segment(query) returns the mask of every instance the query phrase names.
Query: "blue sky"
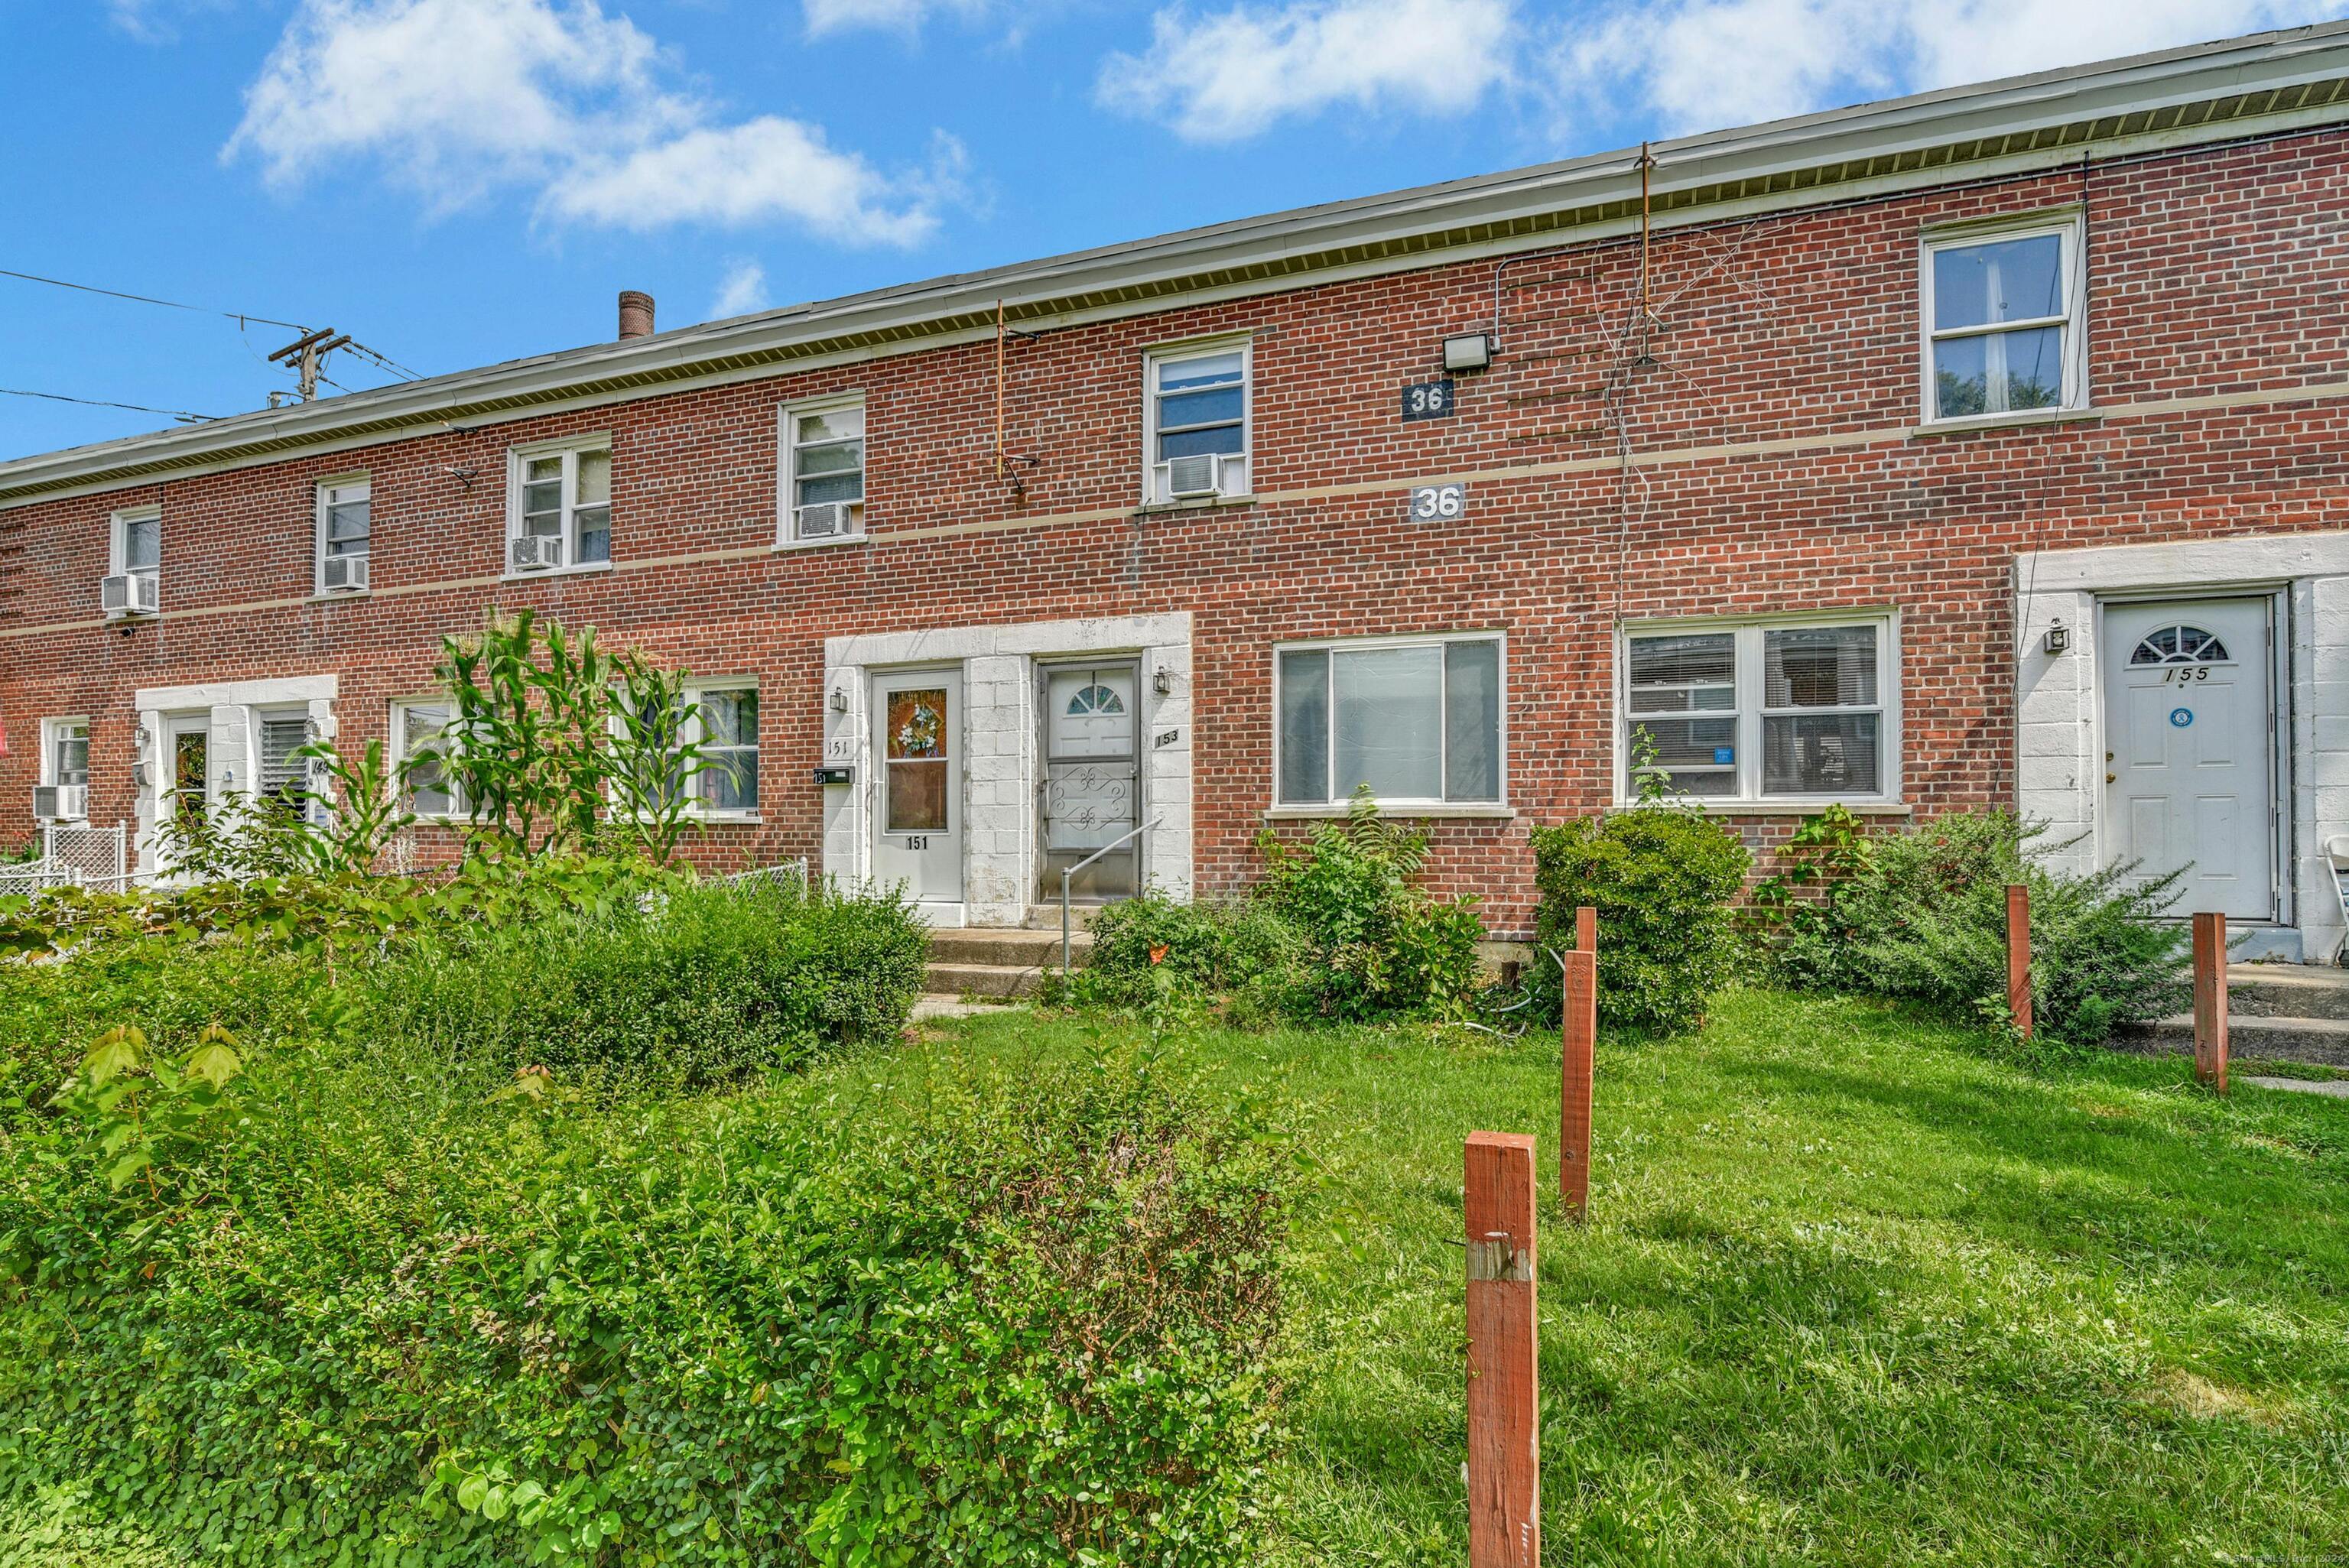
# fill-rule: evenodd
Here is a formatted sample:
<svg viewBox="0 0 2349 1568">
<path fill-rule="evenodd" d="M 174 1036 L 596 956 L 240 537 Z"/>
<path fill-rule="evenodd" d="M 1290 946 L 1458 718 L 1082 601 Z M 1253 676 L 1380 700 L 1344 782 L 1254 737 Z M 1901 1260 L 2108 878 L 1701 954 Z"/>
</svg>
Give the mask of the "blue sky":
<svg viewBox="0 0 2349 1568">
<path fill-rule="evenodd" d="M 1558 7 L 1516 0 L 1253 0 L 1122 5 L 1095 0 L 0 0 L 0 90 L 9 157 L 0 160 L 0 268 L 345 331 L 414 371 L 431 375 L 609 337 L 619 288 L 653 292 L 663 326 L 1847 102 L 2334 15 L 2342 0 L 1609 0 Z M 218 415 L 254 408 L 288 379 L 263 359 L 292 333 L 0 278 L 0 387 Z M 0 459 L 164 427 L 169 417 L 0 395 Z M 351 389 L 385 383 L 388 371 L 338 355 L 328 373 Z"/>
</svg>

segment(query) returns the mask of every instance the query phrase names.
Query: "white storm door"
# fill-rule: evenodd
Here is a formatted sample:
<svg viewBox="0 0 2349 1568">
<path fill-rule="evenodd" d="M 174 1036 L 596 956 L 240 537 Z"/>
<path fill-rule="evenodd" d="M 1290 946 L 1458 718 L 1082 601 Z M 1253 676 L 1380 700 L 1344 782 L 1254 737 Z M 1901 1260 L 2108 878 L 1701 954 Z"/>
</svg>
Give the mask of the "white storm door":
<svg viewBox="0 0 2349 1568">
<path fill-rule="evenodd" d="M 2271 600 L 2249 598 L 2112 604 L 2105 606 L 2102 668 L 2106 757 L 2104 828 L 2108 861 L 2138 861 L 2143 876 L 2185 869 L 2173 915 L 2210 911 L 2250 921 L 2276 919 Z"/>
<path fill-rule="evenodd" d="M 876 676 L 873 694 L 875 798 L 873 855 L 874 880 L 884 885 L 903 884 L 916 901 L 957 903 L 962 899 L 962 709 L 959 671 L 932 671 Z"/>
<path fill-rule="evenodd" d="M 150 787 L 154 791 L 158 842 L 154 858 L 159 870 L 169 870 L 172 858 L 162 847 L 166 824 L 172 824 L 183 805 L 199 812 L 208 811 L 215 796 L 211 711 L 164 715 L 158 766 Z"/>
<path fill-rule="evenodd" d="M 1125 664 L 1046 668 L 1042 687 L 1044 763 L 1041 799 L 1041 894 L 1048 900 L 1059 892 L 1059 872 L 1084 861 L 1092 852 L 1124 840 L 1138 822 L 1137 666 Z M 1129 896 L 1138 890 L 1138 857 L 1131 841 L 1088 868 L 1077 891 L 1091 898 Z"/>
</svg>

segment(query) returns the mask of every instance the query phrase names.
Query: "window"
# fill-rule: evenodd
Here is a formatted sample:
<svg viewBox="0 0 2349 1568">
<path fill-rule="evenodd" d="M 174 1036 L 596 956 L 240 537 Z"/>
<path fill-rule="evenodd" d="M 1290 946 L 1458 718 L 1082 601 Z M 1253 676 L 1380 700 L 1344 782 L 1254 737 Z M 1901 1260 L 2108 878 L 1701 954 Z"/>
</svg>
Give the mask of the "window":
<svg viewBox="0 0 2349 1568">
<path fill-rule="evenodd" d="M 781 542 L 810 542 L 857 537 L 863 533 L 864 507 L 865 414 L 861 400 L 842 400 L 824 405 L 786 408 L 782 414 L 783 515 L 781 528 Z"/>
<path fill-rule="evenodd" d="M 152 507 L 114 513 L 111 527 L 109 575 L 138 578 L 142 584 L 118 605 L 109 599 L 109 611 L 119 614 L 152 611 L 159 603 L 160 555 L 160 509 Z"/>
<path fill-rule="evenodd" d="M 510 483 L 509 570 L 519 572 L 591 566 L 609 562 L 611 459 L 607 437 L 576 438 L 568 444 L 520 449 L 513 455 Z"/>
<path fill-rule="evenodd" d="M 423 819 L 460 818 L 465 814 L 457 783 L 449 776 L 445 763 L 453 740 L 450 733 L 451 708 L 445 697 L 395 703 L 392 712 L 392 748 L 405 771 L 409 809 Z"/>
<path fill-rule="evenodd" d="M 368 585 L 371 490 L 368 479 L 362 475 L 319 483 L 316 492 L 317 553 L 317 593 L 364 591 Z"/>
<path fill-rule="evenodd" d="M 1985 232 L 1979 230 L 1926 239 L 1923 257 L 1924 418 L 1935 421 L 2077 407 L 2086 402 L 2078 221 L 2068 217 Z"/>
<path fill-rule="evenodd" d="M 306 761 L 294 754 L 310 741 L 310 721 L 306 710 L 254 714 L 257 749 L 255 792 L 289 807 L 299 808 L 309 787 Z"/>
<path fill-rule="evenodd" d="M 2200 628 L 2182 624 L 2158 629 L 2147 634 L 2131 653 L 2131 665 L 2155 665 L 2228 662 L 2227 647 L 2215 634 Z"/>
<path fill-rule="evenodd" d="M 57 717 L 43 719 L 38 782 L 48 786 L 86 786 L 88 781 L 88 721 L 82 717 Z"/>
<path fill-rule="evenodd" d="M 1495 635 L 1390 640 L 1284 647 L 1277 652 L 1277 804 L 1283 806 L 1343 806 L 1359 786 L 1367 785 L 1382 805 L 1500 804 L 1503 795 L 1502 645 Z"/>
<path fill-rule="evenodd" d="M 698 740 L 704 767 L 695 780 L 698 810 L 711 815 L 750 814 L 759 809 L 759 695 L 755 686 L 698 688 L 689 694 L 698 707 L 688 727 L 688 738 Z"/>
<path fill-rule="evenodd" d="M 1153 352 L 1146 359 L 1145 426 L 1146 499 L 1154 503 L 1249 493 L 1249 387 L 1252 351 L 1246 340 L 1226 340 L 1220 343 Z"/>
<path fill-rule="evenodd" d="M 1895 754 L 1891 625 L 1888 616 L 1821 623 L 1692 627 L 1634 632 L 1626 640 L 1621 788 L 1626 799 L 1638 797 L 1643 748 L 1675 795 L 1723 800 L 1892 799 Z"/>
</svg>

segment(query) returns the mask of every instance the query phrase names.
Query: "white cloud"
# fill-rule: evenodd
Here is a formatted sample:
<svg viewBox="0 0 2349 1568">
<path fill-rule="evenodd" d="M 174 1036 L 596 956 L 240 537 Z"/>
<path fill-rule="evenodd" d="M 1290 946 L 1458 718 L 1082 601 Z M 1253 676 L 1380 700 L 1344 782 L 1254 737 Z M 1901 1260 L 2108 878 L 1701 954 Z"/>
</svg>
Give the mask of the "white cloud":
<svg viewBox="0 0 2349 1568">
<path fill-rule="evenodd" d="M 715 320 L 740 315 L 766 309 L 771 302 L 763 267 L 756 262 L 739 259 L 730 263 L 709 310 L 709 319 Z"/>
<path fill-rule="evenodd" d="M 109 21 L 117 29 L 142 44 L 167 44 L 177 40 L 179 21 L 190 13 L 221 13 L 233 8 L 240 0 L 107 0 L 106 9 Z"/>
<path fill-rule="evenodd" d="M 1556 86 L 1569 103 L 1619 112 L 1627 100 L 1658 112 L 1672 131 L 1723 128 L 1881 97 L 1964 84 L 2321 19 L 2336 8 L 2337 0 L 1678 0 L 1678 4 L 1620 6 L 1553 46 Z"/>
<path fill-rule="evenodd" d="M 657 42 L 625 16 L 607 16 L 595 0 L 304 0 L 246 97 L 246 114 L 222 156 L 256 158 L 272 184 L 292 187 L 332 164 L 368 160 L 441 212 L 504 188 L 535 188 L 539 211 L 554 218 L 640 229 L 680 221 L 743 225 L 790 218 L 843 242 L 913 243 L 935 230 L 936 203 L 950 192 L 951 165 L 908 177 L 887 176 L 857 155 L 828 147 L 822 129 L 767 115 L 729 125 L 709 101 L 667 85 L 675 68 Z"/>
<path fill-rule="evenodd" d="M 1511 0 L 1299 0 L 1285 5 L 1242 7 L 1199 18 L 1179 6 L 1155 14 L 1150 47 L 1141 55 L 1113 54 L 1104 63 L 1096 83 L 1096 98 L 1106 107 L 1163 121 L 1188 140 L 1224 141 L 1257 134 L 1284 118 L 1314 114 L 1343 102 L 1371 108 L 1453 114 L 1468 109 L 1509 76 L 1510 45 L 1518 29 Z"/>
<path fill-rule="evenodd" d="M 988 0 L 802 0 L 807 34 L 812 36 L 860 28 L 915 32 L 933 15 L 953 14 L 968 19 L 978 16 L 988 8 Z"/>
</svg>

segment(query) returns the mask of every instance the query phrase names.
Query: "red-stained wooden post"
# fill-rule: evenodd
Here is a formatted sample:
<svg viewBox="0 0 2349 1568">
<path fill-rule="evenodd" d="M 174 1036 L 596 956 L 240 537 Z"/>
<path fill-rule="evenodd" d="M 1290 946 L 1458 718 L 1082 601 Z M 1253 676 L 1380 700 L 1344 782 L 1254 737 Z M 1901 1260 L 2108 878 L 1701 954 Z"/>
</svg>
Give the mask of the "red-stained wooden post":
<svg viewBox="0 0 2349 1568">
<path fill-rule="evenodd" d="M 1467 1486 L 1470 1517 L 1470 1568 L 1537 1568 L 1540 1555 L 1535 1274 L 1535 1141 L 1530 1136 L 1477 1131 L 1465 1143 L 1466 1322 L 1468 1343 L 1467 1429 Z"/>
<path fill-rule="evenodd" d="M 1576 951 L 1595 953 L 1597 949 L 1598 933 L 1598 915 L 1594 906 L 1578 906 L 1576 921 Z"/>
<path fill-rule="evenodd" d="M 2194 984 L 2195 1069 L 2197 1080 L 2212 1087 L 2221 1095 L 2228 1093 L 2229 1038 L 2226 918 L 2222 913 L 2197 913 L 2192 917 L 2192 950 Z"/>
<path fill-rule="evenodd" d="M 1572 1219 L 1587 1218 L 1591 1138 L 1597 989 L 1597 954 L 1590 949 L 1578 949 L 1564 957 L 1564 1015 L 1562 1031 L 1561 1127 L 1559 1161 L 1559 1191 Z"/>
<path fill-rule="evenodd" d="M 2021 1037 L 2029 1038 L 2033 1033 L 2028 886 L 2010 883 L 2006 890 L 2007 993 L 2011 1019 Z"/>
</svg>

